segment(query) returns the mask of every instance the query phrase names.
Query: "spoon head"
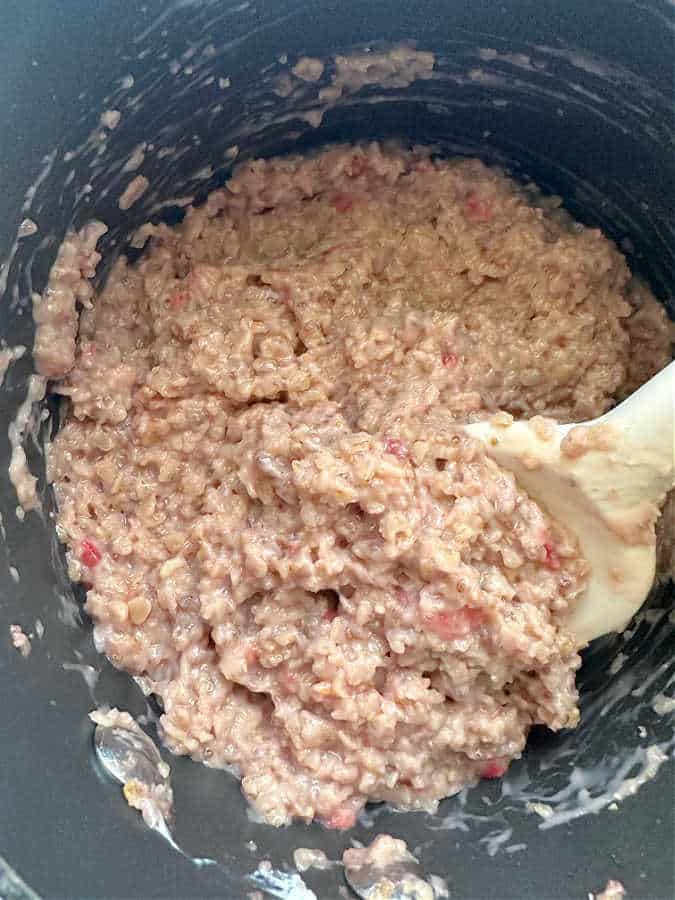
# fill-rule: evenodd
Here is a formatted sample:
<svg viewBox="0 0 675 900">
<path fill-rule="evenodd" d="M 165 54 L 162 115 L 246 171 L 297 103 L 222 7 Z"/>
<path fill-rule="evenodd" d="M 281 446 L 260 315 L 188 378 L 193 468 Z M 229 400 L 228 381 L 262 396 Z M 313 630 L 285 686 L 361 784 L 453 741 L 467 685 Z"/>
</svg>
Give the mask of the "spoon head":
<svg viewBox="0 0 675 900">
<path fill-rule="evenodd" d="M 424 874 L 418 863 L 412 859 L 396 861 L 383 867 L 372 865 L 365 865 L 358 868 L 345 867 L 345 879 L 354 892 L 363 900 L 434 900 L 435 894 L 430 884 L 424 880 Z"/>
<path fill-rule="evenodd" d="M 587 562 L 589 569 L 586 587 L 570 606 L 564 622 L 580 648 L 606 633 L 622 630 L 642 605 L 654 581 L 655 567 L 654 523 L 657 507 L 669 485 L 667 464 L 662 470 L 636 445 L 629 445 L 624 434 L 608 424 L 597 426 L 556 425 L 545 429 L 536 421 L 517 421 L 504 425 L 489 420 L 462 426 L 466 433 L 482 441 L 489 456 L 514 475 L 520 487 L 560 525 L 565 526 L 578 541 L 580 554 Z M 578 429 L 591 449 L 575 450 L 566 443 Z"/>
<path fill-rule="evenodd" d="M 149 786 L 162 785 L 166 779 L 161 773 L 162 759 L 157 748 L 150 738 L 142 732 L 136 733 L 117 725 L 104 725 L 98 724 L 94 733 L 94 743 L 97 756 L 104 770 L 114 779 L 124 785 L 131 781 L 136 781 Z"/>
</svg>

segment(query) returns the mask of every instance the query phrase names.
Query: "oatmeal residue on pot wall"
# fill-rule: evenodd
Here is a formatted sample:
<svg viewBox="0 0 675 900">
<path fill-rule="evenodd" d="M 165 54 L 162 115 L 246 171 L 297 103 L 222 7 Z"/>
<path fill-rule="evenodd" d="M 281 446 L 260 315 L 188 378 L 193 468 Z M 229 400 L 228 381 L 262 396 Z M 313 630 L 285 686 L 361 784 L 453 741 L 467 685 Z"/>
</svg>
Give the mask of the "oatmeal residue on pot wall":
<svg viewBox="0 0 675 900">
<path fill-rule="evenodd" d="M 134 150 L 124 165 L 122 169 L 123 172 L 133 172 L 140 168 L 144 162 L 147 149 L 147 142 L 141 142 Z"/>
<path fill-rule="evenodd" d="M 348 55 L 337 55 L 334 59 L 335 71 L 331 77 L 331 85 L 319 91 L 319 101 L 333 102 L 346 94 L 353 94 L 367 86 L 375 86 L 382 89 L 403 88 L 407 87 L 417 80 L 431 78 L 433 73 L 435 58 L 433 53 L 422 51 L 406 46 L 400 46 L 384 52 L 352 53 Z"/>
<path fill-rule="evenodd" d="M 654 698 L 651 705 L 654 711 L 659 715 L 667 715 L 675 711 L 675 697 L 670 697 L 660 693 Z"/>
<path fill-rule="evenodd" d="M 320 79 L 324 71 L 324 65 L 320 60 L 303 56 L 292 69 L 294 75 L 304 81 L 315 82 Z"/>
<path fill-rule="evenodd" d="M 408 87 L 416 81 L 432 78 L 435 58 L 433 53 L 418 50 L 408 45 L 400 45 L 384 51 L 365 51 L 336 56 L 332 59 L 329 83 L 319 86 L 314 99 L 316 107 L 297 114 L 315 128 L 320 125 L 326 112 L 343 98 L 356 94 L 364 88 L 371 87 L 386 91 Z M 321 80 L 327 67 L 321 60 L 302 56 L 289 71 L 282 72 L 277 78 L 274 88 L 275 93 L 282 98 L 290 97 L 301 83 L 315 83 Z"/>
<path fill-rule="evenodd" d="M 134 178 L 128 185 L 120 197 L 118 203 L 119 208 L 124 211 L 127 210 L 140 199 L 147 190 L 149 186 L 149 181 L 145 176 L 139 175 Z"/>
<path fill-rule="evenodd" d="M 1 350 L 0 351 L 0 387 L 4 384 L 4 380 L 8 369 L 12 364 L 24 356 L 27 347 L 20 345 L 13 347 L 7 347 Z"/>
<path fill-rule="evenodd" d="M 52 378 L 73 367 L 75 354 L 75 343 L 78 331 L 78 303 L 85 307 L 90 307 L 94 291 L 91 283 L 101 256 L 95 249 L 99 240 L 107 231 L 107 226 L 99 222 L 91 222 L 77 233 L 67 235 L 59 248 L 56 259 L 51 270 L 48 285 L 42 295 L 34 294 L 33 299 L 33 316 L 36 327 L 33 352 L 34 361 L 38 372 L 43 377 Z"/>
<path fill-rule="evenodd" d="M 36 404 L 44 399 L 46 387 L 46 378 L 33 374 L 29 379 L 26 397 L 20 405 L 14 419 L 8 427 L 8 436 L 11 452 L 8 470 L 8 477 L 16 492 L 18 503 L 15 514 L 22 521 L 27 511 L 40 509 L 37 491 L 37 478 L 29 470 L 24 444 L 25 437 L 39 414 Z"/>
<path fill-rule="evenodd" d="M 100 117 L 100 124 L 108 129 L 113 130 L 117 127 L 122 117 L 122 113 L 118 110 L 114 109 L 110 109 L 103 112 Z"/>
<path fill-rule="evenodd" d="M 32 219 L 26 218 L 20 223 L 17 234 L 20 239 L 30 237 L 38 232 L 38 225 Z"/>
<path fill-rule="evenodd" d="M 32 647 L 30 639 L 28 635 L 26 635 L 21 626 L 17 624 L 12 624 L 10 627 L 10 637 L 13 647 L 18 650 L 23 657 L 28 657 L 31 651 Z"/>
<path fill-rule="evenodd" d="M 37 478 L 29 471 L 24 444 L 25 437 L 40 414 L 36 404 L 44 398 L 48 378 L 73 366 L 78 325 L 78 303 L 84 306 L 90 303 L 93 292 L 90 280 L 94 275 L 100 256 L 94 248 L 107 227 L 94 221 L 75 235 L 67 235 L 60 247 L 50 273 L 49 283 L 42 295 L 34 294 L 32 299 L 35 330 L 33 357 L 38 373 L 29 378 L 27 393 L 8 429 L 11 454 L 8 475 L 18 497 L 17 516 L 21 519 L 27 511 L 40 509 L 37 491 Z M 20 358 L 21 352 L 16 348 L 11 354 L 12 359 Z"/>
<path fill-rule="evenodd" d="M 333 864 L 328 858 L 324 852 L 320 850 L 307 848 L 297 848 L 293 854 L 294 864 L 300 873 L 312 868 L 322 870 L 330 868 Z"/>
</svg>

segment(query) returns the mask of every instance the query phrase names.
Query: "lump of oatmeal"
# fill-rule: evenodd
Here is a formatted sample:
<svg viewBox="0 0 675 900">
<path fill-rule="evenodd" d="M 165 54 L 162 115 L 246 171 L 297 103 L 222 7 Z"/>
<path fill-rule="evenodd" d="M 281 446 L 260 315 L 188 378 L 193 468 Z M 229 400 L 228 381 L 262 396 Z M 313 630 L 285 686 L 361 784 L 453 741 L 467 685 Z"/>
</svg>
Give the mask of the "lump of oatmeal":
<svg viewBox="0 0 675 900">
<path fill-rule="evenodd" d="M 597 230 L 567 229 L 530 203 L 513 181 L 475 161 L 434 161 L 426 154 L 370 146 L 333 148 L 313 157 L 250 162 L 178 227 L 150 226 L 150 246 L 135 266 L 118 259 L 104 289 L 82 312 L 76 350 L 73 346 L 75 303 L 94 254 L 89 229 L 81 253 L 69 245 L 75 268 L 49 315 L 41 305 L 35 356 L 46 374 L 62 376 L 56 388 L 69 401 L 69 413 L 48 460 L 71 577 L 88 585 L 87 605 L 99 644 L 115 665 L 143 678 L 163 704 L 162 733 L 169 748 L 215 766 L 238 766 L 246 796 L 270 824 L 317 817 L 331 828 L 348 828 L 369 799 L 422 810 L 479 779 L 499 777 L 521 752 L 532 724 L 572 728 L 579 718 L 574 677 L 580 661 L 562 622 L 585 583 L 586 568 L 574 542 L 456 424 L 498 412 L 578 421 L 605 411 L 627 382 L 647 378 L 664 363 L 670 348 L 665 319 L 651 297 L 633 312 L 626 261 Z M 629 325 L 649 307 L 650 328 Z M 55 343 L 57 320 L 65 322 L 62 344 Z"/>
<path fill-rule="evenodd" d="M 310 848 L 296 848 L 293 853 L 293 858 L 294 864 L 300 873 L 312 868 L 322 870 L 330 868 L 333 864 L 323 851 Z"/>
<path fill-rule="evenodd" d="M 9 628 L 10 641 L 11 641 L 13 647 L 25 658 L 30 655 L 32 648 L 30 637 L 25 633 L 20 625 L 16 624 L 12 624 Z"/>
</svg>

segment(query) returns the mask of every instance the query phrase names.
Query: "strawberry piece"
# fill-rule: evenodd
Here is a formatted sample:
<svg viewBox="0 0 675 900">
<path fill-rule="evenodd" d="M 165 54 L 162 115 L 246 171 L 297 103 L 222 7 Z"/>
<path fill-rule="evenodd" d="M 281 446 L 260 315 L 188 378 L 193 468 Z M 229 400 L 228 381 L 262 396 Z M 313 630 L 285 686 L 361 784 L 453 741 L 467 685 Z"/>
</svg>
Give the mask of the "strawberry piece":
<svg viewBox="0 0 675 900">
<path fill-rule="evenodd" d="M 492 779 L 501 778 L 506 772 L 508 768 L 508 764 L 500 759 L 496 758 L 488 761 L 486 765 L 481 772 L 481 778 Z"/>
<path fill-rule="evenodd" d="M 180 309 L 189 301 L 190 297 L 189 291 L 183 289 L 175 292 L 169 299 L 169 304 L 172 309 Z"/>
<path fill-rule="evenodd" d="M 352 209 L 354 205 L 354 195 L 344 192 L 340 192 L 335 194 L 332 200 L 332 203 L 334 207 L 338 212 L 343 213 Z"/>
<path fill-rule="evenodd" d="M 86 566 L 90 568 L 94 567 L 102 560 L 102 554 L 94 542 L 88 539 L 82 541 L 80 548 L 80 561 Z"/>
<path fill-rule="evenodd" d="M 544 544 L 545 556 L 545 563 L 548 568 L 552 570 L 558 570 L 561 566 L 561 560 L 555 548 L 548 542 Z"/>
<path fill-rule="evenodd" d="M 406 459 L 408 456 L 408 449 L 405 443 L 398 439 L 388 437 L 385 440 L 385 452 L 389 453 L 400 459 Z"/>
<path fill-rule="evenodd" d="M 346 830 L 354 827 L 357 819 L 357 812 L 349 807 L 339 807 L 324 820 L 325 826 L 330 829 L 341 830 Z"/>
<path fill-rule="evenodd" d="M 486 617 L 483 611 L 472 607 L 464 606 L 457 610 L 440 612 L 430 617 L 425 618 L 426 628 L 436 634 L 444 640 L 448 641 L 466 637 L 480 628 L 486 622 Z"/>
</svg>

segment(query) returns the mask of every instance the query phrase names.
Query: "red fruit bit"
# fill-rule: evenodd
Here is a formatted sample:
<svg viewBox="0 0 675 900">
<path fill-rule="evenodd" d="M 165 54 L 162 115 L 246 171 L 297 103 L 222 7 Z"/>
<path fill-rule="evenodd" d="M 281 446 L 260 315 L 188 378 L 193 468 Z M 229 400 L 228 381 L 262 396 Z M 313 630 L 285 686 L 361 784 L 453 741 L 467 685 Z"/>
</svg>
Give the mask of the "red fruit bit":
<svg viewBox="0 0 675 900">
<path fill-rule="evenodd" d="M 245 659 L 248 667 L 255 665 L 259 659 L 259 653 L 257 648 L 253 646 L 248 646 L 245 651 Z"/>
<path fill-rule="evenodd" d="M 333 196 L 332 203 L 334 207 L 338 212 L 343 213 L 352 209 L 354 205 L 354 195 L 345 192 L 341 192 Z"/>
<path fill-rule="evenodd" d="M 492 779 L 501 778 L 506 772 L 508 768 L 508 764 L 499 759 L 493 759 L 488 761 L 486 765 L 481 772 L 481 778 Z"/>
<path fill-rule="evenodd" d="M 544 543 L 545 557 L 545 563 L 548 568 L 552 570 L 558 570 L 561 566 L 561 559 L 554 547 L 549 543 Z"/>
<path fill-rule="evenodd" d="M 482 223 L 491 221 L 494 214 L 492 206 L 489 202 L 484 200 L 475 192 L 471 192 L 464 201 L 463 207 L 463 211 L 465 218 L 474 223 Z"/>
<path fill-rule="evenodd" d="M 351 808 L 345 807 L 341 807 L 336 810 L 324 820 L 325 826 L 330 829 L 341 830 L 346 830 L 352 828 L 356 824 L 357 816 L 357 812 Z"/>
<path fill-rule="evenodd" d="M 444 366 L 450 369 L 455 368 L 458 362 L 458 358 L 457 355 L 453 353 L 448 351 L 444 351 L 441 358 L 443 366 Z"/>
<path fill-rule="evenodd" d="M 100 551 L 94 542 L 88 539 L 82 541 L 80 548 L 80 560 L 86 567 L 93 568 L 101 561 L 102 555 Z"/>
<path fill-rule="evenodd" d="M 190 295 L 188 290 L 178 290 L 170 297 L 169 302 L 170 307 L 174 309 L 180 309 L 189 301 Z"/>
<path fill-rule="evenodd" d="M 391 454 L 400 459 L 406 459 L 408 456 L 408 449 L 405 443 L 398 439 L 392 438 L 386 438 L 384 448 L 386 452 Z"/>
<path fill-rule="evenodd" d="M 444 640 L 453 640 L 466 637 L 481 627 L 486 620 L 485 614 L 480 610 L 466 606 L 457 610 L 446 612 L 441 612 L 425 619 L 426 628 L 436 634 Z"/>
<path fill-rule="evenodd" d="M 332 607 L 328 607 L 324 612 L 322 616 L 322 619 L 327 622 L 331 622 L 337 617 L 338 613 L 337 609 Z"/>
</svg>

